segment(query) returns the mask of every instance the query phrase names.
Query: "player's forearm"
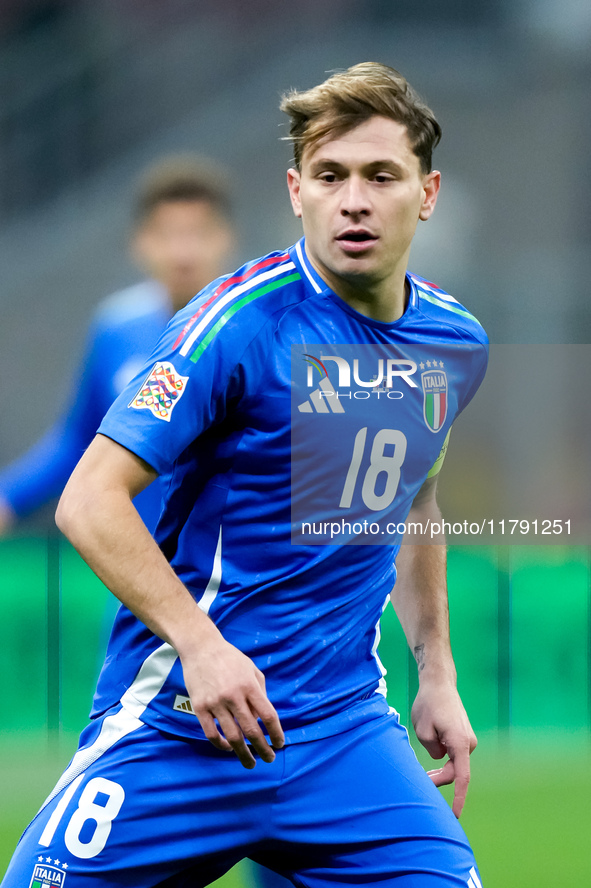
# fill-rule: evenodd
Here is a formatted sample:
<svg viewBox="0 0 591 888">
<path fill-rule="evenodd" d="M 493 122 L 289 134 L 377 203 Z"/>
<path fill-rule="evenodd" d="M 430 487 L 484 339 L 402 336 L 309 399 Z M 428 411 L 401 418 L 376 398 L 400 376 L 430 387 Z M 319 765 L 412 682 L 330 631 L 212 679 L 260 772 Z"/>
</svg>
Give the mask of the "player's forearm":
<svg viewBox="0 0 591 888">
<path fill-rule="evenodd" d="M 222 638 L 215 626 L 199 609 L 193 597 L 175 574 L 141 520 L 131 501 L 129 494 L 117 488 L 105 490 L 97 489 L 89 476 L 81 472 L 79 478 L 75 472 L 65 490 L 58 507 L 55 521 L 84 559 L 111 591 L 146 625 L 161 638 L 171 644 L 181 655 L 189 654 L 194 645 L 204 645 Z"/>
<path fill-rule="evenodd" d="M 264 690 L 264 677 L 253 661 L 224 639 L 214 624 L 200 609 L 190 593 L 177 577 L 141 520 L 131 501 L 153 478 L 155 473 L 137 457 L 100 434 L 93 442 L 74 472 L 62 496 L 56 517 L 58 525 L 99 577 L 140 620 L 176 650 L 182 662 L 184 679 L 195 713 L 208 739 L 220 749 L 233 750 L 246 768 L 254 767 L 256 761 L 246 743 L 250 742 L 264 761 L 271 762 L 275 756 L 256 719 L 261 718 L 273 743 L 281 747 L 284 738 L 279 719 Z"/>
<path fill-rule="evenodd" d="M 392 601 L 417 664 L 419 680 L 456 681 L 456 673 L 451 652 L 449 633 L 449 617 L 446 578 L 446 551 L 444 545 L 426 545 L 402 545 L 397 560 L 397 580 L 392 593 Z"/>
</svg>

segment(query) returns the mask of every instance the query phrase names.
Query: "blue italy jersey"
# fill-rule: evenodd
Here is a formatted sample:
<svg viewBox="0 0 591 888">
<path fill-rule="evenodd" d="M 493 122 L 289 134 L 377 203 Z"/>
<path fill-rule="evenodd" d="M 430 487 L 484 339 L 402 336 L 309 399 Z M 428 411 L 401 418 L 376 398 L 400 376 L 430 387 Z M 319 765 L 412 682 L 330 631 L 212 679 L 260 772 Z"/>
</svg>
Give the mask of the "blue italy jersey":
<svg viewBox="0 0 591 888">
<path fill-rule="evenodd" d="M 303 239 L 287 252 L 271 254 L 210 285 L 172 320 L 145 367 L 111 408 L 98 430 L 140 456 L 166 478 L 167 496 L 155 537 L 173 568 L 228 641 L 252 658 L 265 675 L 268 696 L 277 709 L 289 741 L 326 736 L 387 712 L 383 671 L 377 656 L 380 617 L 395 579 L 394 560 L 412 502 L 441 451 L 452 423 L 483 380 L 487 360 L 486 335 L 475 318 L 449 295 L 414 275 L 407 275 L 409 298 L 403 317 L 388 324 L 360 315 L 337 296 L 310 266 Z M 120 608 L 92 710 L 95 716 L 118 704 L 151 725 L 183 736 L 202 736 L 184 686 L 181 663 L 172 647 L 155 636 L 125 608 Z"/>
</svg>

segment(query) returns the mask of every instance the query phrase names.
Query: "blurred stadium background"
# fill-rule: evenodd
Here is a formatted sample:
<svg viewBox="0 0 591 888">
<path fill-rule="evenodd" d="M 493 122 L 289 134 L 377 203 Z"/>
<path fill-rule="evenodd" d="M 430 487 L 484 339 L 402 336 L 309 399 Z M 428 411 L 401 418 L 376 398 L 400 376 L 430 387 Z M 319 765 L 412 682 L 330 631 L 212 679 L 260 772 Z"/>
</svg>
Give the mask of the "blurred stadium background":
<svg viewBox="0 0 591 888">
<path fill-rule="evenodd" d="M 277 105 L 282 90 L 313 85 L 329 71 L 371 58 L 398 67 L 431 104 L 443 124 L 444 138 L 436 156 L 445 183 L 436 216 L 417 236 L 411 267 L 456 295 L 481 319 L 497 349 L 510 348 L 514 360 L 541 371 L 519 401 L 506 400 L 515 378 L 501 373 L 459 425 L 444 479 L 444 493 L 460 512 L 494 499 L 500 487 L 521 491 L 508 518 L 542 516 L 578 520 L 585 533 L 544 546 L 451 546 L 450 577 L 453 638 L 462 691 L 480 739 L 469 802 L 463 820 L 477 852 L 485 886 L 537 888 L 590 881 L 591 857 L 588 847 L 591 778 L 591 618 L 588 535 L 590 433 L 587 346 L 591 339 L 590 169 L 587 156 L 591 138 L 591 6 L 581 0 L 362 0 L 199 0 L 0 0 L 0 266 L 2 270 L 0 342 L 4 371 L 0 464 L 20 454 L 46 428 L 67 397 L 69 380 L 79 358 L 90 312 L 100 297 L 138 279 L 126 253 L 130 193 L 137 171 L 163 153 L 193 150 L 217 157 L 235 171 L 236 221 L 241 234 L 234 264 L 292 242 L 300 234 L 285 197 L 284 173 L 290 158 Z M 3 619 L 2 684 L 0 691 L 0 873 L 4 869 L 16 840 L 70 754 L 87 712 L 97 669 L 106 593 L 68 546 L 53 533 L 50 510 L 31 519 L 0 545 L 0 606 Z M 380 651 L 389 670 L 390 699 L 406 721 L 413 681 L 400 631 L 387 611 Z M 249 888 L 250 871 L 244 868 L 226 878 L 240 888 Z"/>
</svg>

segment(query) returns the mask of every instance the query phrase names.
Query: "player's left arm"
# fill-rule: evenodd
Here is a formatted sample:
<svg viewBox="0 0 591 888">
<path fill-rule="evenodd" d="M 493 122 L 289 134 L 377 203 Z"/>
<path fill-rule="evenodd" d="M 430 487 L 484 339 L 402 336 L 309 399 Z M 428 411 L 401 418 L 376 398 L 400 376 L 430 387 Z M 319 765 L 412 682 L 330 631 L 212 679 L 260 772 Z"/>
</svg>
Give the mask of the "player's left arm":
<svg viewBox="0 0 591 888">
<path fill-rule="evenodd" d="M 403 544 L 397 558 L 397 580 L 390 597 L 417 663 L 419 682 L 419 690 L 412 708 L 411 718 L 418 738 L 433 758 L 439 759 L 448 754 L 448 759 L 442 767 L 428 773 L 436 786 L 455 782 L 453 812 L 459 817 L 465 801 L 470 775 L 470 755 L 476 746 L 477 741 L 456 687 L 456 671 L 451 651 L 449 632 L 449 618 L 446 575 L 446 546 L 443 539 L 434 543 Z M 426 480 L 414 501 L 406 523 L 419 522 L 426 528 L 426 522 L 441 522 L 441 515 L 436 500 L 437 474 Z"/>
</svg>

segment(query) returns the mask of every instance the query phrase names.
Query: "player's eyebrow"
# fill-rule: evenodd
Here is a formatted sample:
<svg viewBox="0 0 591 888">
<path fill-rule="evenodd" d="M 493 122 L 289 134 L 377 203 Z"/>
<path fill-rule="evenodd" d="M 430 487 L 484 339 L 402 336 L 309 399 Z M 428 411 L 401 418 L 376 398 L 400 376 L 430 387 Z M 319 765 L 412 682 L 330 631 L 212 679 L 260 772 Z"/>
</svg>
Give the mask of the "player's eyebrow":
<svg viewBox="0 0 591 888">
<path fill-rule="evenodd" d="M 406 165 L 390 158 L 388 159 L 380 159 L 361 165 L 361 169 L 365 175 L 372 175 L 379 171 L 387 171 L 391 172 L 395 175 L 403 175 L 408 171 Z M 348 175 L 350 171 L 350 167 L 333 159 L 327 158 L 317 158 L 310 163 L 310 174 L 315 175 L 326 170 L 330 170 L 342 175 Z"/>
<path fill-rule="evenodd" d="M 310 167 L 310 173 L 315 174 L 321 172 L 324 170 L 331 170 L 345 175 L 348 171 L 347 167 L 337 161 L 327 158 L 319 158 L 311 162 Z"/>
<path fill-rule="evenodd" d="M 400 175 L 407 172 L 407 166 L 403 163 L 391 159 L 375 160 L 364 166 L 364 171 L 371 174 L 380 171 L 389 171 L 397 175 Z"/>
</svg>

